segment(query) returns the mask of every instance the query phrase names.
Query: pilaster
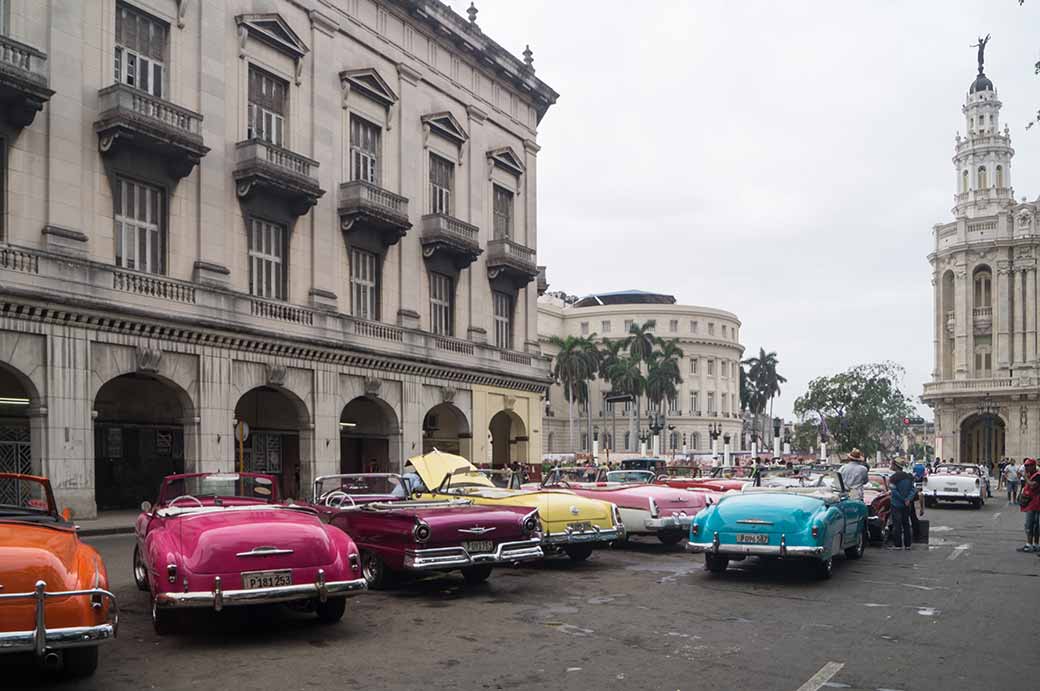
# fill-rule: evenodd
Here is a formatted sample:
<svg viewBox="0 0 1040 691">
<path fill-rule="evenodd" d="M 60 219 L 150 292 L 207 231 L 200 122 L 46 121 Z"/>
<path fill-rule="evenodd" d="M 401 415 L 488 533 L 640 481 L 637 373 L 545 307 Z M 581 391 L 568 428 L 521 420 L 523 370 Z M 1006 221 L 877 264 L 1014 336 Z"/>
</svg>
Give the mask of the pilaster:
<svg viewBox="0 0 1040 691">
<path fill-rule="evenodd" d="M 968 371 L 970 339 L 972 328 L 971 310 L 969 305 L 970 293 L 968 286 L 967 268 L 963 265 L 959 265 L 954 268 L 955 274 L 954 294 L 955 312 L 955 378 L 967 378 Z"/>
<path fill-rule="evenodd" d="M 1025 273 L 1025 297 L 1023 304 L 1026 313 L 1025 326 L 1025 337 L 1026 341 L 1025 352 L 1026 367 L 1035 368 L 1037 352 L 1036 347 L 1037 327 L 1036 320 L 1037 316 L 1036 289 L 1036 259 L 1031 259 Z"/>
<path fill-rule="evenodd" d="M 1010 262 L 1005 260 L 997 261 L 997 301 L 994 313 L 994 322 L 993 329 L 996 336 L 996 363 L 1001 376 L 1006 376 L 1010 365 L 1010 338 L 1009 328 L 1011 319 L 1010 306 Z"/>
<path fill-rule="evenodd" d="M 421 218 L 427 209 L 425 174 L 427 167 L 427 153 L 422 143 L 420 122 L 419 101 L 416 88 L 421 76 L 418 71 L 404 63 L 398 63 L 398 68 L 400 101 L 397 110 L 400 115 L 400 121 L 397 126 L 401 186 L 399 193 L 409 199 L 409 213 L 414 229 L 421 228 Z M 424 275 L 421 253 L 421 245 L 417 232 L 411 232 L 396 247 L 398 258 L 399 304 L 396 314 L 383 314 L 384 321 L 395 319 L 398 324 L 410 328 L 418 328 L 420 324 L 420 284 Z M 420 152 L 418 156 L 411 155 L 407 160 L 404 152 Z"/>
</svg>

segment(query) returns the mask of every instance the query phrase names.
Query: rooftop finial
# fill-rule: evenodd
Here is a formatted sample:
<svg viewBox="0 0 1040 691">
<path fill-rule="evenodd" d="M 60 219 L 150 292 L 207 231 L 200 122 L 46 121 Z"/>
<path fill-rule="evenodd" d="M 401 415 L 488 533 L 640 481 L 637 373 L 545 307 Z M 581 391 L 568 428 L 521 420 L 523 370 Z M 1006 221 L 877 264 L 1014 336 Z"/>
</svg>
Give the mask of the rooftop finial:
<svg viewBox="0 0 1040 691">
<path fill-rule="evenodd" d="M 526 45 L 523 53 L 524 61 L 527 67 L 533 71 L 533 53 L 531 50 L 529 45 Z"/>
<path fill-rule="evenodd" d="M 478 10 L 475 6 L 474 2 L 470 1 L 472 2 L 467 10 L 467 14 L 469 18 L 470 23 L 475 24 Z"/>
</svg>

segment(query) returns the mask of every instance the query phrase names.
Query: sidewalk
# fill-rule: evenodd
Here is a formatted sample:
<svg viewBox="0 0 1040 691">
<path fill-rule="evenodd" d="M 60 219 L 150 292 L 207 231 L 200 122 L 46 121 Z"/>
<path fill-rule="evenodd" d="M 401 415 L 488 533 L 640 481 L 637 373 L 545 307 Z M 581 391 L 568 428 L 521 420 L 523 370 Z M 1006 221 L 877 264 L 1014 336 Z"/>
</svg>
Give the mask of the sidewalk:
<svg viewBox="0 0 1040 691">
<path fill-rule="evenodd" d="M 79 528 L 79 535 L 85 537 L 120 534 L 129 534 L 133 532 L 135 521 L 140 512 L 135 510 L 126 510 L 124 511 L 109 511 L 100 513 L 98 518 L 89 520 L 72 520 Z"/>
</svg>

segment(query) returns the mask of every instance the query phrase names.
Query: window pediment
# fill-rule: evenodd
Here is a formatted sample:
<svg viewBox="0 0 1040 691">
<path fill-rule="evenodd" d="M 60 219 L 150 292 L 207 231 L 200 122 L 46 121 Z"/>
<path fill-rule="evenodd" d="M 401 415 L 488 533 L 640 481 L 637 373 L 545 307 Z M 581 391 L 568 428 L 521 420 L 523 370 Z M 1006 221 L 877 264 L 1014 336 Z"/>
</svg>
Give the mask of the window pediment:
<svg viewBox="0 0 1040 691">
<path fill-rule="evenodd" d="M 513 148 L 509 146 L 505 146 L 490 150 L 486 153 L 490 165 L 497 166 L 518 177 L 524 173 L 525 167 L 522 160 Z"/>
<path fill-rule="evenodd" d="M 389 85 L 374 68 L 361 68 L 363 69 L 345 70 L 339 73 L 341 83 L 345 89 L 355 90 L 388 108 L 398 101 L 398 97 Z"/>
<path fill-rule="evenodd" d="M 468 139 L 468 135 L 461 124 L 453 114 L 447 111 L 422 116 L 421 120 L 425 128 L 449 140 L 454 142 L 461 147 Z"/>
<path fill-rule="evenodd" d="M 250 35 L 259 40 L 288 55 L 295 61 L 299 61 L 309 50 L 300 38 L 280 15 L 276 13 L 268 14 L 245 14 L 236 16 L 235 20 L 239 30 L 240 41 L 244 44 L 245 38 Z"/>
</svg>

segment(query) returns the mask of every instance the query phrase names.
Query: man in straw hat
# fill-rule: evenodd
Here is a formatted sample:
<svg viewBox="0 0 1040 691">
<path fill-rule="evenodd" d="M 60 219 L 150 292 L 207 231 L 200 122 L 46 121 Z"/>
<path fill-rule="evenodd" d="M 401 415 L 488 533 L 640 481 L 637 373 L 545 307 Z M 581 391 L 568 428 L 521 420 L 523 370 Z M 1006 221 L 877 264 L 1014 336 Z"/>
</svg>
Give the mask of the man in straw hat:
<svg viewBox="0 0 1040 691">
<path fill-rule="evenodd" d="M 868 479 L 868 467 L 865 459 L 862 453 L 858 448 L 854 448 L 847 456 L 846 463 L 842 465 L 839 471 L 845 486 L 850 496 L 862 500 L 864 487 Z"/>
</svg>

